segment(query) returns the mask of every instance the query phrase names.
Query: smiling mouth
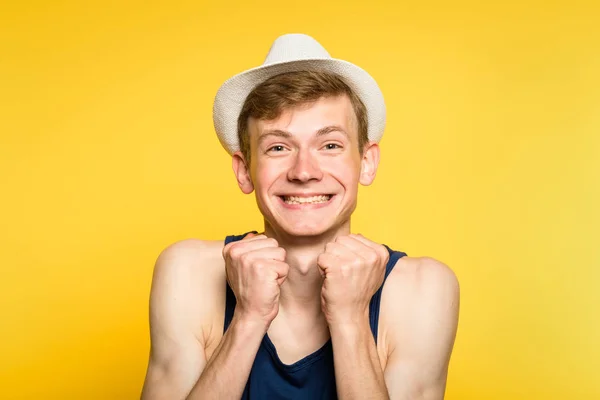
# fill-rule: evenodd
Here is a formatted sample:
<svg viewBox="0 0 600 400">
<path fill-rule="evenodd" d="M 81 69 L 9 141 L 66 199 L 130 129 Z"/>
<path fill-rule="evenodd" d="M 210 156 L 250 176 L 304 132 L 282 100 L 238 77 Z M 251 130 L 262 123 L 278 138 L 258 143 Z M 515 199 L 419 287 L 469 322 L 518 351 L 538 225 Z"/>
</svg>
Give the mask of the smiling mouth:
<svg viewBox="0 0 600 400">
<path fill-rule="evenodd" d="M 318 195 L 316 196 L 307 197 L 293 196 L 278 196 L 287 204 L 319 204 L 328 202 L 334 195 Z"/>
</svg>

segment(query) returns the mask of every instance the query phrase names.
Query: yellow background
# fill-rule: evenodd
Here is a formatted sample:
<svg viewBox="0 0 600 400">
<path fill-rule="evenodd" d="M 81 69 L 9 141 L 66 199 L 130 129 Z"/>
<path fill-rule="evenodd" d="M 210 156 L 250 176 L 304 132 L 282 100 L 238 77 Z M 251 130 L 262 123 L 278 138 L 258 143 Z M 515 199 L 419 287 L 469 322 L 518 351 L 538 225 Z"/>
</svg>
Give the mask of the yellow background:
<svg viewBox="0 0 600 400">
<path fill-rule="evenodd" d="M 149 353 L 147 306 L 153 264 L 159 252 L 171 242 L 190 237 L 213 239 L 262 227 L 252 196 L 243 196 L 235 184 L 228 155 L 221 149 L 212 127 L 212 99 L 220 84 L 231 75 L 261 63 L 274 37 L 287 32 L 303 32 L 315 36 L 335 57 L 347 59 L 365 68 L 377 79 L 386 97 L 389 114 L 379 175 L 373 186 L 362 190 L 353 230 L 414 255 L 429 255 L 450 264 L 460 279 L 462 294 L 460 325 L 449 376 L 446 399 L 600 399 L 600 293 L 600 7 L 598 2 L 558 1 L 520 2 L 334 2 L 308 0 L 295 2 L 103 1 L 6 2 L 0 10 L 0 226 L 0 397 L 8 399 L 131 399 L 139 397 Z"/>
</svg>

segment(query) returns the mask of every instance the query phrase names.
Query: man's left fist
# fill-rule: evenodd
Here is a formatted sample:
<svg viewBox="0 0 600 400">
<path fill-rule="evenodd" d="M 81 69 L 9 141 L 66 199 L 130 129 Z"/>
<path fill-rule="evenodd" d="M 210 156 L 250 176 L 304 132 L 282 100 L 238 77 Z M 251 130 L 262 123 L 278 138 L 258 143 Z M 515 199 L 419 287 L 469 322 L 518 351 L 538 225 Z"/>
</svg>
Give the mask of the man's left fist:
<svg viewBox="0 0 600 400">
<path fill-rule="evenodd" d="M 386 266 L 389 259 L 389 253 L 385 246 L 373 242 L 360 235 L 351 234 L 347 236 L 340 236 L 333 242 L 327 244 L 324 252 L 316 260 L 324 279 L 321 296 L 321 305 L 326 318 L 329 325 L 336 324 L 357 323 L 368 319 L 369 303 L 371 298 L 383 283 Z"/>
</svg>

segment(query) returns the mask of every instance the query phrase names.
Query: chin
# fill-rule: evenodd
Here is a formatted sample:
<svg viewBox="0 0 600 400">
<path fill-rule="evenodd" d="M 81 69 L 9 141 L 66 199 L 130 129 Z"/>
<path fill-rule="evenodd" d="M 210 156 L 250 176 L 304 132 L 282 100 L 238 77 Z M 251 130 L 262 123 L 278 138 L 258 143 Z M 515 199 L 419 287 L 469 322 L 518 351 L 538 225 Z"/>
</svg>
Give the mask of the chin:
<svg viewBox="0 0 600 400">
<path fill-rule="evenodd" d="M 332 221 L 303 221 L 298 221 L 296 224 L 292 221 L 288 221 L 276 225 L 287 234 L 291 236 L 302 237 L 309 237 L 320 236 L 336 229 L 337 225 Z"/>
<path fill-rule="evenodd" d="M 317 227 L 306 227 L 295 227 L 287 229 L 283 229 L 291 236 L 304 237 L 308 237 L 319 236 L 328 231 L 329 230 Z"/>
</svg>

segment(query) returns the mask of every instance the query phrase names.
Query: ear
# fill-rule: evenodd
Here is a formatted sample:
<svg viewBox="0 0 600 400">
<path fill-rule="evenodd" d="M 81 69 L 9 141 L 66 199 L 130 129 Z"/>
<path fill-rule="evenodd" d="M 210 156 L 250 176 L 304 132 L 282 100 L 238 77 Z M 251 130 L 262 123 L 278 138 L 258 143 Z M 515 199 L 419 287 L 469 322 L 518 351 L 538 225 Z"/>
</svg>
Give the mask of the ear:
<svg viewBox="0 0 600 400">
<path fill-rule="evenodd" d="M 375 178 L 379 162 L 380 154 L 380 149 L 377 143 L 373 142 L 370 142 L 365 145 L 363 152 L 361 163 L 361 170 L 359 180 L 360 184 L 367 186 L 373 182 Z"/>
<path fill-rule="evenodd" d="M 243 155 L 239 150 L 233 154 L 232 159 L 232 166 L 237 179 L 238 185 L 244 194 L 248 194 L 252 193 L 254 189 L 250 174 L 249 165 L 247 165 L 246 161 Z"/>
</svg>

